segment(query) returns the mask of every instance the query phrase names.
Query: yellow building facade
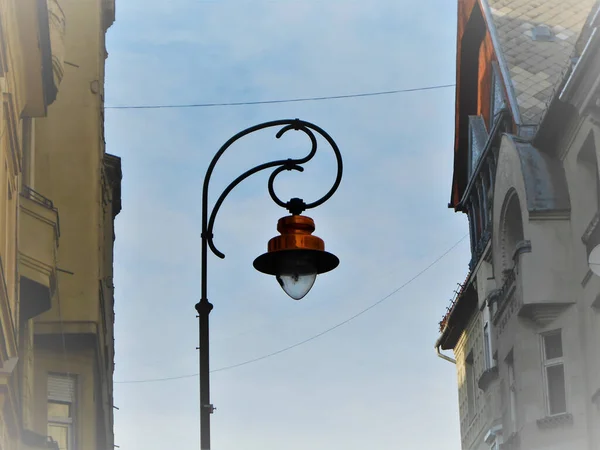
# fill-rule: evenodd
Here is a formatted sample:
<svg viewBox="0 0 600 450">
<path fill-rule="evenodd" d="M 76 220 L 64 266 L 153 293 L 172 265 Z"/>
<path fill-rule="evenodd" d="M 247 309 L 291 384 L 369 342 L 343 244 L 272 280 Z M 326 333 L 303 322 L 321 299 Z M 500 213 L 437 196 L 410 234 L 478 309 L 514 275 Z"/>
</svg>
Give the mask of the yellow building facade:
<svg viewBox="0 0 600 450">
<path fill-rule="evenodd" d="M 121 208 L 120 192 L 121 170 L 120 158 L 105 153 L 104 130 L 104 99 L 105 35 L 114 20 L 115 9 L 114 0 L 0 0 L 0 218 L 0 450 L 29 450 L 43 448 L 66 450 L 107 450 L 113 448 L 113 415 L 114 311 L 113 260 L 114 220 Z"/>
</svg>

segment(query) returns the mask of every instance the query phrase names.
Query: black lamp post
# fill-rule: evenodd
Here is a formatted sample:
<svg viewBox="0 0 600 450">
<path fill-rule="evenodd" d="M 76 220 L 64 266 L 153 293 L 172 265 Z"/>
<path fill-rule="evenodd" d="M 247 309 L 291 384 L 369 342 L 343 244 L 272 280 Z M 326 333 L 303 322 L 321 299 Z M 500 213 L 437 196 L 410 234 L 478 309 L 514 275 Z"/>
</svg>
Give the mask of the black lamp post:
<svg viewBox="0 0 600 450">
<path fill-rule="evenodd" d="M 343 164 L 339 149 L 334 141 L 324 130 L 313 124 L 298 119 L 267 122 L 251 127 L 230 138 L 216 153 L 208 167 L 203 184 L 202 203 L 202 239 L 201 300 L 195 306 L 199 319 L 199 349 L 201 450 L 210 450 L 210 415 L 215 409 L 210 402 L 209 365 L 209 314 L 213 307 L 207 297 L 207 265 L 208 247 L 219 259 L 225 256 L 215 246 L 213 240 L 213 228 L 217 213 L 228 194 L 243 180 L 256 173 L 266 169 L 275 168 L 268 181 L 268 190 L 271 197 L 277 205 L 288 210 L 291 215 L 280 219 L 277 228 L 281 235 L 270 240 L 268 244 L 268 252 L 254 260 L 254 267 L 261 272 L 275 276 L 280 285 L 289 296 L 297 300 L 301 299 L 311 288 L 318 274 L 332 270 L 340 263 L 337 257 L 325 251 L 323 240 L 311 234 L 315 228 L 313 219 L 301 215 L 303 211 L 319 206 L 328 200 L 336 191 L 341 181 Z M 208 192 L 210 179 L 216 164 L 225 151 L 235 142 L 241 138 L 256 131 L 273 127 L 282 127 L 276 135 L 277 139 L 290 130 L 302 131 L 311 140 L 311 150 L 305 158 L 278 160 L 259 165 L 245 172 L 228 185 L 219 197 L 209 215 L 208 204 Z M 302 199 L 294 198 L 285 204 L 275 194 L 273 184 L 277 175 L 284 171 L 294 170 L 302 172 L 304 164 L 313 158 L 317 150 L 317 141 L 315 132 L 325 138 L 333 150 L 337 161 L 337 175 L 332 188 L 319 200 L 306 204 Z"/>
</svg>

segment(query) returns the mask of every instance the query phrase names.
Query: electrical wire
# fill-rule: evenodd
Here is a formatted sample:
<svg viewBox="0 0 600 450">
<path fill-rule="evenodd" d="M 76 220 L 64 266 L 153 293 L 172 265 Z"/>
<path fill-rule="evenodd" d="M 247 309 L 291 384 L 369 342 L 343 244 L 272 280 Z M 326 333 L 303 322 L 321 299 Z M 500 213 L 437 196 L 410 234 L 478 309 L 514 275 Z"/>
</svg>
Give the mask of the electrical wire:
<svg viewBox="0 0 600 450">
<path fill-rule="evenodd" d="M 249 105 L 275 104 L 330 100 L 356 98 L 388 95 L 413 92 L 424 91 L 454 87 L 456 84 L 447 84 L 443 85 L 438 85 L 407 89 L 401 89 L 385 91 L 371 92 L 352 94 L 329 96 L 282 99 L 258 101 L 233 102 L 213 103 L 181 104 L 145 105 L 137 105 L 105 106 L 105 109 L 121 110 L 142 109 L 164 109 L 187 108 L 218 107 L 244 106 Z"/>
<path fill-rule="evenodd" d="M 379 305 L 410 284 L 438 263 L 468 237 L 468 234 L 464 236 L 427 266 L 400 286 L 376 302 L 345 320 L 321 332 L 306 339 L 271 353 L 255 358 L 231 365 L 212 370 L 210 373 L 215 373 L 233 369 L 263 360 L 283 353 L 317 339 L 345 325 Z M 133 384 L 166 381 L 197 377 L 199 373 L 162 378 L 135 380 L 115 381 L 116 384 Z"/>
</svg>

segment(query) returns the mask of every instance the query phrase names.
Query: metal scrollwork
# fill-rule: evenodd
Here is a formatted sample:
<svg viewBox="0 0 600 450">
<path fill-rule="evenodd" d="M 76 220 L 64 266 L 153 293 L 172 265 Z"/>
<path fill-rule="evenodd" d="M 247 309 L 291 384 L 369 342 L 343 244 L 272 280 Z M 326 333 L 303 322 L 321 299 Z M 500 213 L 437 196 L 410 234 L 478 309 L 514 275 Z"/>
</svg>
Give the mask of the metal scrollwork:
<svg viewBox="0 0 600 450">
<path fill-rule="evenodd" d="M 268 191 L 273 201 L 279 206 L 286 209 L 292 214 L 300 214 L 304 211 L 319 206 L 328 200 L 336 191 L 341 181 L 343 166 L 341 154 L 337 145 L 329 135 L 321 128 L 311 123 L 297 119 L 286 119 L 282 120 L 272 121 L 254 126 L 240 132 L 229 139 L 214 156 L 207 170 L 203 187 L 202 225 L 203 237 L 214 254 L 223 259 L 225 255 L 216 248 L 213 241 L 213 230 L 216 217 L 221 206 L 225 199 L 234 188 L 244 180 L 255 173 L 275 167 L 268 180 Z M 218 198 L 209 216 L 208 211 L 208 192 L 211 175 L 216 164 L 225 151 L 234 143 L 241 138 L 251 133 L 271 127 L 282 127 L 276 134 L 277 139 L 281 138 L 284 134 L 291 130 L 303 132 L 310 139 L 311 145 L 310 151 L 304 158 L 277 160 L 259 165 L 245 172 L 229 184 Z M 274 188 L 274 181 L 281 172 L 294 170 L 300 172 L 304 171 L 302 165 L 310 161 L 316 154 L 318 145 L 315 133 L 323 137 L 330 145 L 335 155 L 337 162 L 337 175 L 332 187 L 322 198 L 310 203 L 305 203 L 302 199 L 294 198 L 287 202 L 282 201 L 276 194 Z"/>
</svg>

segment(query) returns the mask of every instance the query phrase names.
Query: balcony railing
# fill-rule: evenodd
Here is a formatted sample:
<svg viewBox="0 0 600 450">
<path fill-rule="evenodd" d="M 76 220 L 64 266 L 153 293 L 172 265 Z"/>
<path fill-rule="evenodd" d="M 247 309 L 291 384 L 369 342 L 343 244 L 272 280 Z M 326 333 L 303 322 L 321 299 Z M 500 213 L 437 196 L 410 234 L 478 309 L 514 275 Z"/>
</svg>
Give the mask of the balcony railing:
<svg viewBox="0 0 600 450">
<path fill-rule="evenodd" d="M 53 201 L 38 192 L 27 186 L 23 184 L 21 194 L 24 197 L 56 213 L 58 212 L 57 208 L 55 207 Z M 60 229 L 59 218 L 58 214 L 56 214 L 57 237 L 60 237 Z"/>
<path fill-rule="evenodd" d="M 474 246 L 472 253 L 472 257 L 469 263 L 470 270 L 473 270 L 481 259 L 489 242 L 491 238 L 491 224 L 485 227 L 486 228 Z"/>
<path fill-rule="evenodd" d="M 471 276 L 471 272 L 469 272 L 464 283 L 463 284 L 457 283 L 459 289 L 454 291 L 454 295 L 450 301 L 449 305 L 446 309 L 446 311 L 442 319 L 439 323 L 439 330 L 442 334 L 454 309 L 457 303 L 463 294 L 468 284 L 468 282 Z"/>
<path fill-rule="evenodd" d="M 22 195 L 27 198 L 38 203 L 39 204 L 49 209 L 54 210 L 54 205 L 52 201 L 46 197 L 31 188 L 27 186 L 23 186 L 22 191 Z"/>
<path fill-rule="evenodd" d="M 459 209 L 468 214 L 470 227 L 472 257 L 469 266 L 472 271 L 483 256 L 491 237 L 491 212 L 493 200 L 493 190 L 495 182 L 499 143 L 502 135 L 508 128 L 505 110 L 501 110 L 488 135 L 481 120 L 472 120 L 469 126 L 474 129 L 484 127 L 477 134 L 483 135 L 477 139 L 472 139 L 470 143 L 471 147 L 475 145 L 482 147 L 477 149 L 470 148 L 469 152 L 477 157 L 472 157 L 469 180 L 460 203 Z"/>
</svg>

